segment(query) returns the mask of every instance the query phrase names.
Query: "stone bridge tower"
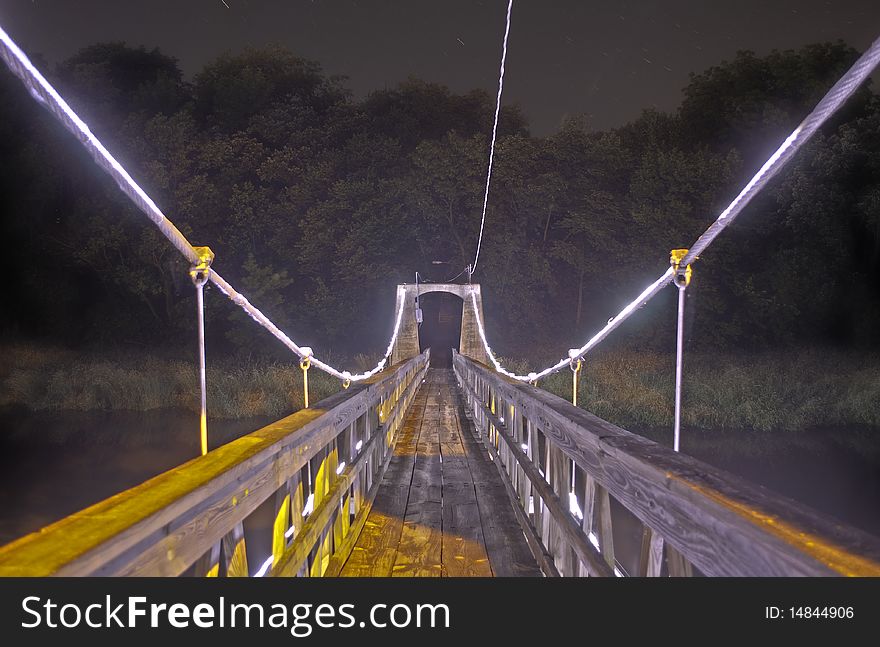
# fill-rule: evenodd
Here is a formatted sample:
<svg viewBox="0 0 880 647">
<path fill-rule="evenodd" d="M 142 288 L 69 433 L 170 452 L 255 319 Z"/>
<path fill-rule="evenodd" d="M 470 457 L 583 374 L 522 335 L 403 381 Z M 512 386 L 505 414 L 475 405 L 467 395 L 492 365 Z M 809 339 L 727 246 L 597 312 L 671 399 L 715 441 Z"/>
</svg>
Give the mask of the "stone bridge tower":
<svg viewBox="0 0 880 647">
<path fill-rule="evenodd" d="M 397 285 L 397 298 L 394 312 L 396 316 L 403 301 L 403 310 L 400 330 L 392 352 L 392 365 L 420 354 L 419 331 L 415 309 L 416 297 L 433 292 L 447 292 L 457 296 L 463 300 L 461 328 L 459 349 L 460 353 L 485 364 L 489 363 L 478 329 L 477 316 L 484 322 L 480 284 L 444 284 L 429 283 L 420 285 L 408 284 Z M 473 300 L 476 300 L 477 313 L 474 312 Z"/>
</svg>

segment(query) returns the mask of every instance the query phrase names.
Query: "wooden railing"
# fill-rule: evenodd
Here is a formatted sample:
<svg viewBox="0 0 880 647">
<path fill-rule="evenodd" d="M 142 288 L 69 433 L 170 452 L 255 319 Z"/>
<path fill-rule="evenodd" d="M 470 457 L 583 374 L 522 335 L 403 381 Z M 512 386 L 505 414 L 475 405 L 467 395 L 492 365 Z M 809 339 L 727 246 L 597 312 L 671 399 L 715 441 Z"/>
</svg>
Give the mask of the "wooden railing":
<svg viewBox="0 0 880 647">
<path fill-rule="evenodd" d="M 271 528 L 271 575 L 335 575 L 343 565 L 368 514 L 407 409 L 422 381 L 429 362 L 426 352 L 286 418 L 225 445 L 139 485 L 0 548 L 0 576 L 89 575 L 147 575 L 176 576 L 180 574 L 242 576 L 253 574 L 257 565 L 248 566 L 243 522 L 262 504 L 274 496 L 274 521 Z"/>
<path fill-rule="evenodd" d="M 880 575 L 880 540 L 694 459 L 619 428 L 545 391 L 510 379 L 456 352 L 453 366 L 475 426 L 502 477 L 532 551 L 546 575 L 657 575 L 686 576 L 695 572 L 710 576 L 823 575 Z M 615 543 L 628 534 L 630 549 L 637 553 L 626 570 L 615 554 Z M 628 526 L 626 534 L 614 525 Z M 633 530 L 641 537 L 633 541 Z"/>
</svg>

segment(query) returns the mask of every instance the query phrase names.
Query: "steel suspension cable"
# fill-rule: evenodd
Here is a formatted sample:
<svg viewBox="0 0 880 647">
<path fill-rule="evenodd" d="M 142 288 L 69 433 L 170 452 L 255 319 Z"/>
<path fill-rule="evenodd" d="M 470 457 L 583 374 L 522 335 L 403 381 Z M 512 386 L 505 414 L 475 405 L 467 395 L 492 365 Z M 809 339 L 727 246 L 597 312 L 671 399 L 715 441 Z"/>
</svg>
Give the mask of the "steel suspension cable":
<svg viewBox="0 0 880 647">
<path fill-rule="evenodd" d="M 505 31 L 503 41 L 497 97 L 492 132 L 485 190 L 483 203 L 479 236 L 474 261 L 470 268 L 469 275 L 473 275 L 477 268 L 481 249 L 491 180 L 493 167 L 496 140 L 504 78 L 508 39 L 511 21 L 511 15 L 513 0 L 509 0 L 506 15 Z"/>
<path fill-rule="evenodd" d="M 47 109 L 68 131 L 72 133 L 89 153 L 98 166 L 111 176 L 124 194 L 154 223 L 159 230 L 192 265 L 198 264 L 200 259 L 196 249 L 105 147 L 85 123 L 43 76 L 6 32 L 0 26 L 0 57 L 13 74 L 24 84 L 34 100 Z M 252 318 L 302 359 L 310 357 L 311 364 L 342 380 L 361 381 L 384 369 L 391 354 L 399 331 L 403 309 L 402 305 L 398 310 L 393 333 L 384 357 L 372 370 L 357 374 L 339 370 L 311 356 L 311 349 L 297 344 L 278 328 L 275 324 L 217 273 L 213 268 L 208 273 L 208 280 Z"/>
<path fill-rule="evenodd" d="M 835 84 L 820 101 L 813 110 L 785 140 L 737 196 L 689 249 L 688 253 L 681 261 L 682 266 L 690 265 L 712 243 L 722 230 L 731 224 L 747 205 L 806 143 L 813 135 L 843 104 L 858 88 L 880 63 L 880 37 L 872 45 Z"/>
<path fill-rule="evenodd" d="M 742 211 L 747 204 L 758 194 L 792 157 L 858 88 L 880 63 L 880 39 L 879 37 L 826 94 L 814 109 L 786 139 L 751 179 L 737 196 L 689 249 L 680 262 L 681 267 L 689 266 Z M 615 316 L 592 338 L 579 348 L 569 350 L 569 356 L 542 370 L 524 375 L 519 375 L 509 371 L 500 364 L 488 344 L 479 314 L 477 318 L 480 336 L 486 351 L 497 371 L 514 379 L 532 382 L 562 369 L 572 360 L 583 356 L 599 343 L 643 305 L 649 301 L 672 281 L 674 271 L 670 268 L 644 291 Z M 475 297 L 473 303 L 474 311 L 478 313 Z"/>
</svg>

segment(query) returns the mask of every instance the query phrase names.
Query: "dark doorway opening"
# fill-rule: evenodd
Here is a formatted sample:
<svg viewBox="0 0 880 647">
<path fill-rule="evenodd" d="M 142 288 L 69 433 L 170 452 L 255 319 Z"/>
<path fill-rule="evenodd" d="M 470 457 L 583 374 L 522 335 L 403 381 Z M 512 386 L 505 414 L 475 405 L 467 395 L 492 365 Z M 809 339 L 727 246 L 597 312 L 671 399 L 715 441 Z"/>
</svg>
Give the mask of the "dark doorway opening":
<svg viewBox="0 0 880 647">
<path fill-rule="evenodd" d="M 427 348 L 431 348 L 431 368 L 452 368 L 452 348 L 459 350 L 462 311 L 463 301 L 455 295 L 444 292 L 433 292 L 419 296 L 419 301 L 423 315 L 423 319 L 419 329 L 420 353 Z"/>
</svg>

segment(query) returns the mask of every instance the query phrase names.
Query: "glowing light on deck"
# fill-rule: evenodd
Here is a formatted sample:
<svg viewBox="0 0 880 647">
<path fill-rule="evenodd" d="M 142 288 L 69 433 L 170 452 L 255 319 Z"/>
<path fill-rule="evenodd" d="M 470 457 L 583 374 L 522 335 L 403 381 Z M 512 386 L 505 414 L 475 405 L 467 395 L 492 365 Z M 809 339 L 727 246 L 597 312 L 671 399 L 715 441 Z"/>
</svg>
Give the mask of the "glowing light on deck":
<svg viewBox="0 0 880 647">
<path fill-rule="evenodd" d="M 579 519 L 583 519 L 583 514 L 578 502 L 577 496 L 574 492 L 570 492 L 569 497 L 569 503 L 570 511 L 572 515 Z"/>
<path fill-rule="evenodd" d="M 260 567 L 256 573 L 255 572 L 255 577 L 263 577 L 268 571 L 271 567 L 273 562 L 273 556 L 269 556 Z"/>
</svg>

